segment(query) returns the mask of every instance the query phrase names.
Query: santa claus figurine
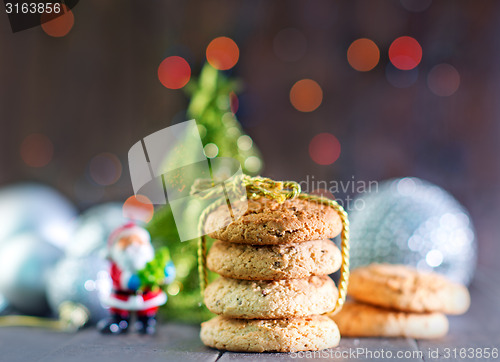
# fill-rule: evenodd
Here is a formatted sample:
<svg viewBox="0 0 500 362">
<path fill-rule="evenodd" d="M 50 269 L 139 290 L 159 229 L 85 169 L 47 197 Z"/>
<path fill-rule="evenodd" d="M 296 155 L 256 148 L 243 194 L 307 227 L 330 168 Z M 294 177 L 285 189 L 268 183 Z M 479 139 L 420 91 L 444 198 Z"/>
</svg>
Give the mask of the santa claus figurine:
<svg viewBox="0 0 500 362">
<path fill-rule="evenodd" d="M 109 306 L 111 315 L 109 319 L 101 321 L 98 327 L 103 334 L 119 334 L 126 333 L 129 328 L 131 312 L 136 312 L 137 318 L 135 326 L 138 333 L 143 334 L 154 334 L 156 327 L 156 315 L 159 307 L 168 301 L 165 292 L 160 289 L 152 290 L 143 286 L 138 274 L 155 256 L 149 233 L 143 228 L 133 223 L 129 223 L 115 230 L 110 236 L 108 243 L 108 257 L 111 262 L 110 274 L 113 284 L 113 290 L 104 303 Z M 171 283 L 175 277 L 175 269 L 171 261 L 165 266 L 165 284 Z"/>
</svg>

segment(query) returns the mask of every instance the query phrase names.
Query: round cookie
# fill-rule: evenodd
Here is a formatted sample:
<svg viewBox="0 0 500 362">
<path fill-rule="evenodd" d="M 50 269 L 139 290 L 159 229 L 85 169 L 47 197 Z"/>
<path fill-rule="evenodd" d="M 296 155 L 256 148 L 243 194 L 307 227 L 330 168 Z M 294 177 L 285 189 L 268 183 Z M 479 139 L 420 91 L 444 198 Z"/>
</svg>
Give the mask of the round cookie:
<svg viewBox="0 0 500 362">
<path fill-rule="evenodd" d="M 349 337 L 404 337 L 420 339 L 429 339 L 444 337 L 448 331 L 448 319 L 444 314 L 438 313 L 410 313 L 380 308 L 361 303 L 348 301 L 344 305 L 341 311 L 337 314 L 331 317 L 337 324 L 342 336 Z"/>
<path fill-rule="evenodd" d="M 333 310 L 337 299 L 338 293 L 333 280 L 327 276 L 315 276 L 305 279 L 292 279 L 272 281 L 256 281 L 240 280 L 221 277 L 207 286 L 204 295 L 204 300 L 207 307 L 211 312 L 233 318 L 254 319 L 274 319 L 300 317 L 309 315 L 322 314 Z"/>
<path fill-rule="evenodd" d="M 313 316 L 301 318 L 274 320 L 254 320 L 234 319 L 218 316 L 202 324 L 200 336 L 205 345 L 218 349 L 239 352 L 283 352 L 312 351 L 335 347 L 339 344 L 340 336 L 338 328 L 332 320 L 325 316 Z"/>
<path fill-rule="evenodd" d="M 341 267 L 341 252 L 331 240 L 317 240 L 299 243 L 259 246 L 218 241 L 214 242 L 208 254 L 207 261 L 208 269 L 225 277 L 238 279 L 257 280 L 272 280 L 305 278 L 315 275 L 327 275 L 335 272 Z"/>
<path fill-rule="evenodd" d="M 451 282 L 443 276 L 435 273 L 427 273 L 419 272 L 415 269 L 404 265 L 378 264 L 370 264 L 370 265 L 353 270 L 350 277 L 348 293 L 351 297 L 359 301 L 383 307 L 404 311 L 420 313 L 425 312 L 438 312 L 448 314 L 462 314 L 468 310 L 470 303 L 469 292 L 465 286 Z"/>
<path fill-rule="evenodd" d="M 307 200 L 295 199 L 287 200 L 281 204 L 276 201 L 262 197 L 256 200 L 248 200 L 248 208 L 242 216 L 234 221 L 228 220 L 227 206 L 223 205 L 207 216 L 205 227 L 210 237 L 224 241 L 257 245 L 267 245 L 302 242 L 306 241 L 332 238 L 338 235 L 342 229 L 342 225 L 339 215 L 331 207 Z"/>
</svg>

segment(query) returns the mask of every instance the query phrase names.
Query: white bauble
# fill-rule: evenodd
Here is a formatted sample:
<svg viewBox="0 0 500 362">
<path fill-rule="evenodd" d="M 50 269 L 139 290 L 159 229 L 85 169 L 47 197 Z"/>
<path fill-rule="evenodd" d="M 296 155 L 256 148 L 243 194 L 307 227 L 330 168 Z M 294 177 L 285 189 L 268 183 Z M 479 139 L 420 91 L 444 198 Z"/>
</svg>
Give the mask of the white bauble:
<svg viewBox="0 0 500 362">
<path fill-rule="evenodd" d="M 81 257 L 91 255 L 103 255 L 106 248 L 109 235 L 117 228 L 123 225 L 128 221 L 123 217 L 122 204 L 118 203 L 108 203 L 92 207 L 87 210 L 78 218 L 75 232 L 66 247 L 66 252 L 69 257 Z"/>
<path fill-rule="evenodd" d="M 72 234 L 73 230 L 73 223 L 77 215 L 77 211 L 73 205 L 63 196 L 55 190 L 47 186 L 34 183 L 24 183 L 5 187 L 0 190 L 0 245 L 8 241 L 9 238 L 23 232 L 32 232 L 38 234 L 46 241 L 58 246 L 63 246 Z"/>
<path fill-rule="evenodd" d="M 12 238 L 0 246 L 0 292 L 10 305 L 23 313 L 37 315 L 43 315 L 50 311 L 46 296 L 47 275 L 52 266 L 63 256 L 63 251 L 59 248 L 43 239 L 41 236 L 33 233 L 24 233 Z"/>
<path fill-rule="evenodd" d="M 47 284 L 47 294 L 49 303 L 54 313 L 58 312 L 60 305 L 64 302 L 69 301 L 83 305 L 90 312 L 90 322 L 95 323 L 109 314 L 108 309 L 100 301 L 110 295 L 112 284 L 109 274 L 109 262 L 98 256 L 88 256 L 80 258 L 67 258 L 60 260 L 54 268 L 49 273 Z"/>
</svg>

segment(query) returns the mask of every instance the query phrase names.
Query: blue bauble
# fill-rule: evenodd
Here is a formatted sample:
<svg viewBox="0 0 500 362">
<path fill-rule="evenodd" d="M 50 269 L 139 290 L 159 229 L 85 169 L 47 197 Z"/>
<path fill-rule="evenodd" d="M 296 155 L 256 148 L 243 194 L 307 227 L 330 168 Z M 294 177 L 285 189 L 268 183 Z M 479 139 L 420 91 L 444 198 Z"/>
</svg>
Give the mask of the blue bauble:
<svg viewBox="0 0 500 362">
<path fill-rule="evenodd" d="M 433 270 L 447 276 L 454 281 L 469 284 L 473 277 L 477 260 L 477 248 L 474 228 L 469 214 L 450 194 L 441 188 L 417 178 L 404 178 L 381 182 L 377 190 L 359 195 L 354 203 L 355 209 L 350 211 L 351 231 L 351 267 L 354 268 L 376 262 L 412 265 L 421 270 Z"/>
<path fill-rule="evenodd" d="M 57 313 L 61 304 L 66 301 L 77 303 L 85 306 L 90 313 L 90 322 L 95 323 L 109 314 L 108 309 L 101 302 L 102 298 L 109 296 L 111 290 L 112 284 L 109 274 L 109 262 L 102 258 L 97 256 L 87 256 L 80 258 L 66 258 L 62 260 L 50 271 L 47 282 L 47 294 L 49 303 L 54 313 Z"/>
<path fill-rule="evenodd" d="M 24 183 L 16 185 L 5 187 L 0 190 L 0 245 L 8 241 L 11 237 L 23 232 L 32 232 L 38 235 L 44 240 L 55 245 L 61 246 L 65 244 L 72 233 L 73 229 L 73 221 L 76 217 L 77 211 L 73 205 L 63 196 L 52 188 L 40 184 L 32 183 Z"/>
<path fill-rule="evenodd" d="M 0 293 L 11 305 L 22 313 L 38 315 L 42 315 L 47 314 L 50 310 L 47 302 L 46 295 L 47 274 L 52 266 L 63 256 L 63 251 L 59 248 L 48 242 L 39 235 L 32 233 L 24 233 L 14 237 L 0 246 Z"/>
<path fill-rule="evenodd" d="M 107 246 L 107 240 L 112 231 L 125 224 L 128 220 L 123 217 L 122 204 L 118 203 L 108 203 L 92 207 L 84 212 L 78 219 L 75 233 L 66 247 L 66 252 L 69 257 L 79 257 L 91 255 L 103 255 Z"/>
</svg>

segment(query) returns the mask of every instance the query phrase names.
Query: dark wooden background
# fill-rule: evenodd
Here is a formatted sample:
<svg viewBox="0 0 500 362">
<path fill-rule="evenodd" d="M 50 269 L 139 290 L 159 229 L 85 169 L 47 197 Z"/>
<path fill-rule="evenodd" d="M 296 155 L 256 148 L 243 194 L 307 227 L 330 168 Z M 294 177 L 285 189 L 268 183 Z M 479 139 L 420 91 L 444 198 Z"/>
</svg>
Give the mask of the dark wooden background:
<svg viewBox="0 0 500 362">
<path fill-rule="evenodd" d="M 398 0 L 315 1 L 255 1 L 205 0 L 147 1 L 83 0 L 74 8 L 75 26 L 65 38 L 50 38 L 39 27 L 13 34 L 4 15 L 0 15 L 0 186 L 27 179 L 52 184 L 84 209 L 91 205 L 75 195 L 75 184 L 85 182 L 89 161 L 100 152 L 111 152 L 119 156 L 125 168 L 121 178 L 115 185 L 107 187 L 85 184 L 90 194 L 97 186 L 104 195 L 94 202 L 123 199 L 132 193 L 126 162 L 128 149 L 139 139 L 170 124 L 186 108 L 187 100 L 182 90 L 167 90 L 157 80 L 157 66 L 167 55 L 180 55 L 189 60 L 195 75 L 203 63 L 206 45 L 216 36 L 231 36 L 241 49 L 240 61 L 232 72 L 246 83 L 238 117 L 262 151 L 266 164 L 265 175 L 279 179 L 305 180 L 308 175 L 320 180 L 379 180 L 410 175 L 424 178 L 447 189 L 471 211 L 478 232 L 481 264 L 495 266 L 500 249 L 498 241 L 500 211 L 499 112 L 498 99 L 500 79 L 500 2 L 435 0 L 426 11 L 418 13 L 407 11 Z M 420 41 L 424 54 L 417 82 L 409 88 L 397 89 L 386 80 L 387 51 L 391 41 L 402 35 L 411 35 Z M 54 142 L 55 154 L 50 164 L 40 169 L 27 167 L 20 158 L 20 143 L 31 132 L 43 132 Z M 346 61 L 346 51 L 351 42 L 360 37 L 370 37 L 381 49 L 381 63 L 370 73 L 355 72 Z M 300 78 L 316 79 L 324 90 L 324 101 L 317 110 L 309 114 L 296 111 L 289 103 L 289 88 Z M 273 36 L 286 27 L 298 28 L 307 38 L 307 51 L 300 61 L 285 63 L 273 53 Z M 438 97 L 429 91 L 425 78 L 433 66 L 442 62 L 454 65 L 461 75 L 460 89 L 452 97 Z M 308 149 L 309 139 L 321 132 L 331 132 L 341 141 L 342 151 L 339 160 L 330 166 L 320 166 L 309 160 Z"/>
</svg>

